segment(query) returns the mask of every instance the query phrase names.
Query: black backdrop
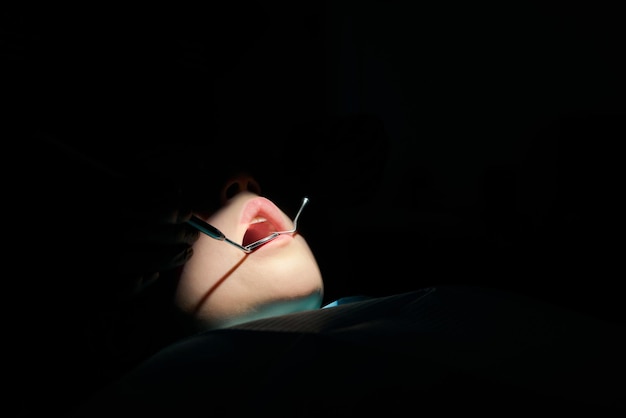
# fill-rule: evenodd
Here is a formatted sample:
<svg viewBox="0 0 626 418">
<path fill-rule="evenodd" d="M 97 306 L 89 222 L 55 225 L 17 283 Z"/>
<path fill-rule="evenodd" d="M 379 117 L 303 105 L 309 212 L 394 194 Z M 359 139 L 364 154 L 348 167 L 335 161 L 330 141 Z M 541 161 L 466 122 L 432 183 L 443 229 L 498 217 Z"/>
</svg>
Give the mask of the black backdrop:
<svg viewBox="0 0 626 418">
<path fill-rule="evenodd" d="M 436 282 L 482 281 L 507 286 L 555 288 L 554 296 L 567 291 L 575 275 L 584 283 L 609 284 L 616 253 L 609 240 L 618 234 L 620 160 L 616 149 L 623 136 L 624 69 L 620 59 L 624 31 L 614 10 L 581 7 L 551 8 L 544 5 L 504 6 L 497 8 L 425 6 L 397 0 L 296 5 L 285 2 L 240 2 L 188 10 L 146 9 L 45 9 L 5 14 L 6 119 L 21 132 L 39 132 L 118 171 L 142 170 L 139 156 L 161 148 L 169 158 L 171 144 L 193 144 L 194 151 L 176 155 L 167 170 L 199 173 L 202 180 L 242 167 L 255 172 L 268 194 L 289 211 L 308 193 L 313 203 L 301 222 L 327 276 L 328 299 L 346 293 L 383 293 Z M 13 141 L 27 150 L 6 153 L 26 160 L 17 166 L 25 177 L 56 173 L 60 166 L 48 157 L 33 163 L 42 152 L 25 140 Z"/>
<path fill-rule="evenodd" d="M 436 283 L 478 282 L 541 292 L 578 307 L 588 296 L 588 285 L 611 286 L 618 257 L 610 239 L 618 234 L 620 160 L 616 149 L 623 136 L 624 69 L 620 59 L 624 36 L 616 11 L 584 7 L 552 8 L 544 5 L 502 6 L 498 8 L 426 6 L 400 0 L 295 4 L 287 2 L 238 2 L 193 9 L 43 9 L 5 15 L 5 54 L 8 119 L 24 131 L 41 133 L 117 171 L 145 170 L 140 159 L 157 148 L 170 159 L 166 171 L 194 173 L 201 183 L 242 167 L 258 176 L 267 195 L 291 212 L 305 194 L 313 201 L 300 225 L 320 259 L 327 283 L 327 299 L 351 293 L 381 294 Z M 20 140 L 27 151 L 12 154 L 25 157 L 20 170 L 27 177 L 58 172 L 61 166 L 31 144 Z M 171 144 L 192 145 L 194 152 L 173 153 Z M 618 309 L 600 301 L 597 309 Z"/>
<path fill-rule="evenodd" d="M 81 199 L 83 191 L 98 187 L 82 169 L 86 157 L 115 172 L 146 173 L 145 161 L 168 161 L 157 168 L 188 176 L 190 187 L 202 187 L 241 167 L 258 176 L 265 194 L 292 214 L 304 194 L 312 199 L 301 221 L 301 231 L 317 255 L 326 283 L 327 300 L 354 294 L 381 295 L 436 284 L 481 284 L 519 290 L 611 320 L 624 321 L 624 310 L 619 293 L 621 264 L 618 243 L 622 235 L 621 162 L 618 147 L 624 138 L 624 67 L 621 60 L 625 32 L 618 11 L 592 6 L 551 7 L 541 3 L 492 7 L 424 5 L 414 1 L 371 1 L 356 2 L 231 2 L 194 9 L 155 7 L 141 9 L 84 7 L 79 9 L 44 8 L 3 14 L 4 103 L 3 166 L 6 217 L 15 253 L 9 252 L 10 267 L 19 266 L 19 277 L 43 278 L 34 284 L 19 278 L 16 293 L 40 301 L 58 286 L 65 292 L 72 288 L 49 279 L 77 270 L 91 259 L 96 231 L 91 214 L 100 212 Z"/>
</svg>

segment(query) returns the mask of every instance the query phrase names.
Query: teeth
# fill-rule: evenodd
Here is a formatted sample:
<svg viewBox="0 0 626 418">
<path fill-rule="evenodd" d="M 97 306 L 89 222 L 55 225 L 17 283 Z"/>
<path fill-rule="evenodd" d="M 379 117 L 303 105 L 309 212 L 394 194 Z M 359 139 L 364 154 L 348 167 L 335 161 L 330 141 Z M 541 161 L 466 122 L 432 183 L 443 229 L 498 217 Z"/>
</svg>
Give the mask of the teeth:
<svg viewBox="0 0 626 418">
<path fill-rule="evenodd" d="M 250 223 L 252 224 L 264 222 L 267 222 L 267 219 L 263 217 L 254 217 Z"/>
</svg>

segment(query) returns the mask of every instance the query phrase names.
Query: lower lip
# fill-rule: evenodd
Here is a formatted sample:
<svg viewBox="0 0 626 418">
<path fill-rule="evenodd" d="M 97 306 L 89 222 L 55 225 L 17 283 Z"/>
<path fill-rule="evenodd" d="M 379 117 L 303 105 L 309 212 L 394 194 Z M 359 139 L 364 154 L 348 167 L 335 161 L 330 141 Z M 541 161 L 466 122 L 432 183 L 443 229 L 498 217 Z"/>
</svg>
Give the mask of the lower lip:
<svg viewBox="0 0 626 418">
<path fill-rule="evenodd" d="M 255 250 L 254 249 L 253 253 L 261 250 L 264 248 L 272 247 L 277 246 L 282 246 L 287 244 L 289 239 L 290 241 L 293 237 L 289 234 L 283 234 L 278 236 L 272 240 L 262 245 Z"/>
</svg>

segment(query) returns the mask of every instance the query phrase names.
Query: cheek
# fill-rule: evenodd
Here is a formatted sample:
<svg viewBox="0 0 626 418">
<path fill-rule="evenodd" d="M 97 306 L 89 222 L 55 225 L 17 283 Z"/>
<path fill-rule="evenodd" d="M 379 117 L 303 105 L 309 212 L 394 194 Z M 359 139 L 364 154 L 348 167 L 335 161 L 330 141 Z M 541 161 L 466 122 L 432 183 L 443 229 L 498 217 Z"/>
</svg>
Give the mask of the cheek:
<svg viewBox="0 0 626 418">
<path fill-rule="evenodd" d="M 277 302 L 292 301 L 307 301 L 306 309 L 320 308 L 323 295 L 323 284 L 322 277 L 315 258 L 303 238 L 298 236 L 288 246 L 254 253 L 247 257 L 243 253 L 233 254 L 236 249 L 217 241 L 205 243 L 194 248 L 194 255 L 186 264 L 181 275 L 176 302 L 179 308 L 209 323 L 218 322 L 225 318 L 243 317 L 250 312 L 264 312 L 265 307 L 273 307 Z M 290 304 L 286 311 L 276 310 L 276 313 L 287 313 L 298 310 L 302 304 Z"/>
<path fill-rule="evenodd" d="M 194 252 L 192 257 L 182 268 L 175 296 L 176 305 L 185 311 L 190 312 L 196 311 L 200 303 L 211 295 L 226 279 L 243 259 L 246 254 L 225 243 L 202 235 L 196 242 L 193 247 Z"/>
</svg>

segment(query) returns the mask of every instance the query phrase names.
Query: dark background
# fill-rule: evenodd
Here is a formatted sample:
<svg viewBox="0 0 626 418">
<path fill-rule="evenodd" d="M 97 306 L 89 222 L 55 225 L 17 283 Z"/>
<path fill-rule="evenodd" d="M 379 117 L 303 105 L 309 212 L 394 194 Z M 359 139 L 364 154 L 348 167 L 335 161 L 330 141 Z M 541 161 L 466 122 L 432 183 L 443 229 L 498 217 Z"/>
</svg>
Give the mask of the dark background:
<svg viewBox="0 0 626 418">
<path fill-rule="evenodd" d="M 128 175 L 160 172 L 186 179 L 189 189 L 212 190 L 230 173 L 244 168 L 258 178 L 265 194 L 293 215 L 303 195 L 312 201 L 301 217 L 301 231 L 317 256 L 326 282 L 326 300 L 352 294 L 382 295 L 438 284 L 479 284 L 520 291 L 613 321 L 625 321 L 621 294 L 622 176 L 621 142 L 624 138 L 624 26 L 618 11 L 594 6 L 552 7 L 540 2 L 497 6 L 424 5 L 417 1 L 367 1 L 331 2 L 233 2 L 196 8 L 51 8 L 4 13 L 2 38 L 4 120 L 3 159 L 8 230 L 16 233 L 9 264 L 25 278 L 42 278 L 44 283 L 18 285 L 19 303 L 63 289 L 64 296 L 77 296 L 81 289 L 58 283 L 65 273 L 76 272 L 92 258 L 97 237 L 95 220 L 107 214 L 83 196 L 97 189 L 102 170 Z"/>
<path fill-rule="evenodd" d="M 383 294 L 439 283 L 483 283 L 542 294 L 573 306 L 595 302 L 593 309 L 615 311 L 611 289 L 618 284 L 617 248 L 609 241 L 619 236 L 621 160 L 617 148 L 624 136 L 624 67 L 621 58 L 625 33 L 616 10 L 591 7 L 552 8 L 543 4 L 499 7 L 417 5 L 404 1 L 314 2 L 304 4 L 247 1 L 194 9 L 43 9 L 5 14 L 4 52 L 9 120 L 21 131 L 45 136 L 44 147 L 68 146 L 117 172 L 147 172 L 146 155 L 157 156 L 158 170 L 184 173 L 189 182 L 206 188 L 241 167 L 259 177 L 264 193 L 293 215 L 302 196 L 309 195 L 312 203 L 303 215 L 301 227 L 319 259 L 327 283 L 327 299 L 352 293 Z M 19 170 L 24 178 L 64 176 L 73 177 L 71 165 L 55 162 L 53 154 L 22 138 L 17 152 L 5 154 L 8 161 L 23 158 Z"/>
</svg>

